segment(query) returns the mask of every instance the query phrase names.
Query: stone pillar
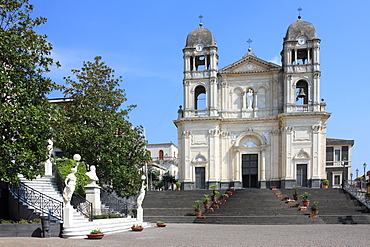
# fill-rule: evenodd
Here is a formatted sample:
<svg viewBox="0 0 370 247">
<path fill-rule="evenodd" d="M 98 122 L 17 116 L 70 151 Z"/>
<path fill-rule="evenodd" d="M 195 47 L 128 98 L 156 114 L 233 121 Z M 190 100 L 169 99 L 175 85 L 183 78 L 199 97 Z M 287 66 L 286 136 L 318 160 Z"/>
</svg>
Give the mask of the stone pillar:
<svg viewBox="0 0 370 247">
<path fill-rule="evenodd" d="M 72 206 L 69 203 L 69 206 L 65 206 L 63 209 L 63 227 L 69 227 L 73 226 L 73 214 L 74 210 Z"/>
<path fill-rule="evenodd" d="M 101 215 L 101 206 L 100 193 L 100 189 L 101 187 L 95 184 L 96 185 L 89 185 L 85 186 L 86 192 L 86 200 L 92 203 L 93 210 L 93 214 L 96 215 Z"/>
</svg>

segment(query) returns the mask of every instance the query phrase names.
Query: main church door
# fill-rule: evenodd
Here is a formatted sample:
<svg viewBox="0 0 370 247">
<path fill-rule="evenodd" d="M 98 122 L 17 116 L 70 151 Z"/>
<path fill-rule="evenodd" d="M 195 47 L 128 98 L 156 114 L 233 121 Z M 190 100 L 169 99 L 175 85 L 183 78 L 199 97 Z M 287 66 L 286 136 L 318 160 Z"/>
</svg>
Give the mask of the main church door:
<svg viewBox="0 0 370 247">
<path fill-rule="evenodd" d="M 203 167 L 196 167 L 195 170 L 195 183 L 196 189 L 205 189 L 205 168 Z"/>
<path fill-rule="evenodd" d="M 298 164 L 297 167 L 297 186 L 300 187 L 307 187 L 307 164 Z"/>
<path fill-rule="evenodd" d="M 246 188 L 257 188 L 258 186 L 258 154 L 243 154 L 242 157 L 242 179 L 243 187 Z"/>
</svg>

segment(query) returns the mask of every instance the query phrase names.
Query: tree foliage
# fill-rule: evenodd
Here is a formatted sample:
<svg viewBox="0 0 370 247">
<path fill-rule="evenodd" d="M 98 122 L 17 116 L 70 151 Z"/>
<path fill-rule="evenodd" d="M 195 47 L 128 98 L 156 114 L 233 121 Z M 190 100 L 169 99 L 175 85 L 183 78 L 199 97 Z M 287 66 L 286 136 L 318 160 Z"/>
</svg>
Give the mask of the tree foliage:
<svg viewBox="0 0 370 247">
<path fill-rule="evenodd" d="M 121 109 L 122 104 L 127 100 L 123 89 L 118 88 L 121 78 L 114 78 L 114 70 L 108 67 L 105 63 L 101 61 L 101 57 L 95 57 L 94 62 L 84 62 L 81 70 L 71 70 L 76 79 L 76 81 L 69 77 L 65 77 L 67 87 L 64 92 L 65 96 L 73 100 L 65 104 L 60 108 L 60 112 L 63 117 L 58 125 L 56 141 L 56 145 L 69 155 L 79 153 L 84 161 L 89 165 L 95 165 L 100 182 L 111 185 L 110 189 L 115 191 L 120 196 L 130 196 L 136 194 L 140 188 L 142 175 L 141 168 L 150 158 L 148 151 L 145 148 L 146 143 L 143 135 L 143 131 L 142 127 L 134 127 L 127 119 L 128 113 L 134 106 L 130 106 L 125 109 Z"/>
<path fill-rule="evenodd" d="M 47 100 L 46 95 L 55 86 L 50 79 L 45 77 L 44 73 L 49 71 L 49 67 L 55 63 L 49 56 L 53 46 L 46 41 L 47 36 L 38 34 L 32 29 L 45 23 L 46 19 L 42 17 L 31 18 L 33 7 L 27 0 L 0 0 L 0 126 L 0 177 L 2 181 L 15 183 L 20 181 L 16 175 L 21 174 L 30 179 L 43 174 L 44 170 L 43 163 L 48 157 L 47 141 L 53 136 L 50 130 L 56 116 L 53 108 Z"/>
</svg>

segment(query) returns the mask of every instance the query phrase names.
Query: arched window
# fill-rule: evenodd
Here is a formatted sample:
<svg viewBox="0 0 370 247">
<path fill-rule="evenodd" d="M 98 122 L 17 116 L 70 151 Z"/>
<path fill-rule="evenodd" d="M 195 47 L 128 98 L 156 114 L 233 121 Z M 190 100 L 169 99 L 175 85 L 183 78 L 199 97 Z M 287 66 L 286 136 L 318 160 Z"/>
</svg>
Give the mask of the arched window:
<svg viewBox="0 0 370 247">
<path fill-rule="evenodd" d="M 163 160 L 164 153 L 163 150 L 160 150 L 159 153 L 159 160 Z"/>
<path fill-rule="evenodd" d="M 306 81 L 302 80 L 300 80 L 296 85 L 296 97 L 297 105 L 301 105 L 308 104 L 308 85 Z"/>
<path fill-rule="evenodd" d="M 195 110 L 202 110 L 206 109 L 206 92 L 204 87 L 202 86 L 197 86 L 195 89 Z"/>
</svg>

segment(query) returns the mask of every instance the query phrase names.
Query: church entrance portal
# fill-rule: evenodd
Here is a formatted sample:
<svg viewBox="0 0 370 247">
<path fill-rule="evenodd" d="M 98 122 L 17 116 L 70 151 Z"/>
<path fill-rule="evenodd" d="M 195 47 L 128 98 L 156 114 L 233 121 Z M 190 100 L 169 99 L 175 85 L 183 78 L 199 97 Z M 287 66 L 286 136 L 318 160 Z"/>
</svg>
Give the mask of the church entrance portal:
<svg viewBox="0 0 370 247">
<path fill-rule="evenodd" d="M 258 186 L 258 154 L 243 154 L 242 157 L 242 179 L 243 187 L 246 188 L 257 188 Z"/>
<path fill-rule="evenodd" d="M 300 187 L 307 187 L 307 164 L 298 164 L 297 167 L 297 186 Z"/>
<path fill-rule="evenodd" d="M 195 183 L 196 189 L 205 189 L 205 168 L 203 167 L 196 167 L 195 170 Z"/>
</svg>

